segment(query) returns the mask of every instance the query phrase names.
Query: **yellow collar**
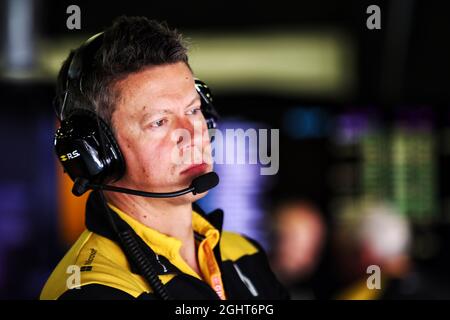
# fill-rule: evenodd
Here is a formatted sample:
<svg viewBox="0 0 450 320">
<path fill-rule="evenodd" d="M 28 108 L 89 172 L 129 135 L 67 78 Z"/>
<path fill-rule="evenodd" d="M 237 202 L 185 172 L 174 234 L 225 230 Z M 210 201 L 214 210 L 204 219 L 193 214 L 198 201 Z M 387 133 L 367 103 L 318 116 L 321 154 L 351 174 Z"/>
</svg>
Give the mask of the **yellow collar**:
<svg viewBox="0 0 450 320">
<path fill-rule="evenodd" d="M 117 213 L 136 233 L 155 253 L 166 257 L 176 266 L 181 270 L 200 279 L 202 278 L 194 271 L 189 266 L 181 257 L 179 251 L 182 245 L 181 240 L 164 234 L 141 223 L 122 211 L 113 205 L 108 203 L 111 209 Z M 215 228 L 204 218 L 198 213 L 193 210 L 192 213 L 192 225 L 195 232 L 205 237 L 205 239 L 208 243 L 212 250 L 217 245 L 220 236 L 219 231 Z"/>
</svg>

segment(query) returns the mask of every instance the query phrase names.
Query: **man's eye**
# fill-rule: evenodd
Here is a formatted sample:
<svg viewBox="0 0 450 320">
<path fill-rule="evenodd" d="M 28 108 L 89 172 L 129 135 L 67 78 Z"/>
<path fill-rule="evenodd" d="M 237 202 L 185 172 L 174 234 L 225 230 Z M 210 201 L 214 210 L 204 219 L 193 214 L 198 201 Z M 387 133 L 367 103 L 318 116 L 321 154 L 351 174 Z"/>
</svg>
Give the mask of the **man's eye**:
<svg viewBox="0 0 450 320">
<path fill-rule="evenodd" d="M 192 109 L 186 112 L 186 114 L 190 115 L 194 115 L 199 113 L 200 111 L 201 113 L 201 108 L 194 108 L 196 109 Z"/>
<path fill-rule="evenodd" d="M 151 123 L 151 127 L 160 127 L 164 125 L 167 121 L 167 119 L 162 119 L 155 121 Z"/>
</svg>

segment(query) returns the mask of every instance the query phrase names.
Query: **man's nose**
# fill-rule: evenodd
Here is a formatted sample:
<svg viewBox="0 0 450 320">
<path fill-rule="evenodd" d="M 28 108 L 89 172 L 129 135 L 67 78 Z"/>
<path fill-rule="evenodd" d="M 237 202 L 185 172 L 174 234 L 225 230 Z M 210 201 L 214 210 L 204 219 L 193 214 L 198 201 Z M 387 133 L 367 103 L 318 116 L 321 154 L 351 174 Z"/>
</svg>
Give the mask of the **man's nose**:
<svg viewBox="0 0 450 320">
<path fill-rule="evenodd" d="M 176 140 L 179 148 L 184 148 L 191 147 L 197 144 L 201 145 L 201 140 L 202 128 L 201 123 L 197 124 L 185 118 L 179 119 L 177 128 L 178 136 Z"/>
</svg>

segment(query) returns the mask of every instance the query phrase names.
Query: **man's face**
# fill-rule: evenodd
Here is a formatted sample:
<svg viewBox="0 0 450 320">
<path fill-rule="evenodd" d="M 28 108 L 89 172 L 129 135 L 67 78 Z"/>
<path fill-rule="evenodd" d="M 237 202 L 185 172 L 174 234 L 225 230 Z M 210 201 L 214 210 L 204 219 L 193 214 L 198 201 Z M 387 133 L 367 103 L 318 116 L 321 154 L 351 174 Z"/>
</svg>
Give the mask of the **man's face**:
<svg viewBox="0 0 450 320">
<path fill-rule="evenodd" d="M 275 250 L 276 266 L 284 278 L 300 278 L 309 276 L 314 270 L 320 258 L 322 246 L 324 239 L 324 226 L 320 217 L 320 213 L 310 206 L 306 204 L 299 203 L 281 208 L 277 215 L 275 226 L 278 238 L 274 248 Z"/>
<path fill-rule="evenodd" d="M 200 110 L 201 100 L 195 88 L 193 75 L 185 63 L 176 63 L 150 67 L 139 72 L 131 74 L 116 84 L 115 88 L 121 94 L 112 117 L 116 137 L 126 162 L 126 172 L 124 176 L 116 185 L 152 192 L 167 192 L 177 190 L 189 186 L 193 178 L 212 170 L 212 165 L 209 139 L 205 120 Z M 183 197 L 184 200 L 194 201 L 207 193 L 195 196 L 191 194 Z"/>
</svg>

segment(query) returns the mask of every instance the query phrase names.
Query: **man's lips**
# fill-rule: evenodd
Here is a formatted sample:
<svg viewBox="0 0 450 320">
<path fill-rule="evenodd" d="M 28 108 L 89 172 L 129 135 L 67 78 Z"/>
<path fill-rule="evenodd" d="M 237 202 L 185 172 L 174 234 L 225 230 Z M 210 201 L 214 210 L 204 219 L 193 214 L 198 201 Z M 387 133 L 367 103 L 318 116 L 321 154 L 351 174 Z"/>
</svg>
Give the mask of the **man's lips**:
<svg viewBox="0 0 450 320">
<path fill-rule="evenodd" d="M 190 166 L 184 170 L 179 173 L 181 174 L 188 174 L 201 173 L 205 171 L 208 167 L 209 166 L 205 163 L 200 163 L 202 164 L 195 164 Z"/>
</svg>

